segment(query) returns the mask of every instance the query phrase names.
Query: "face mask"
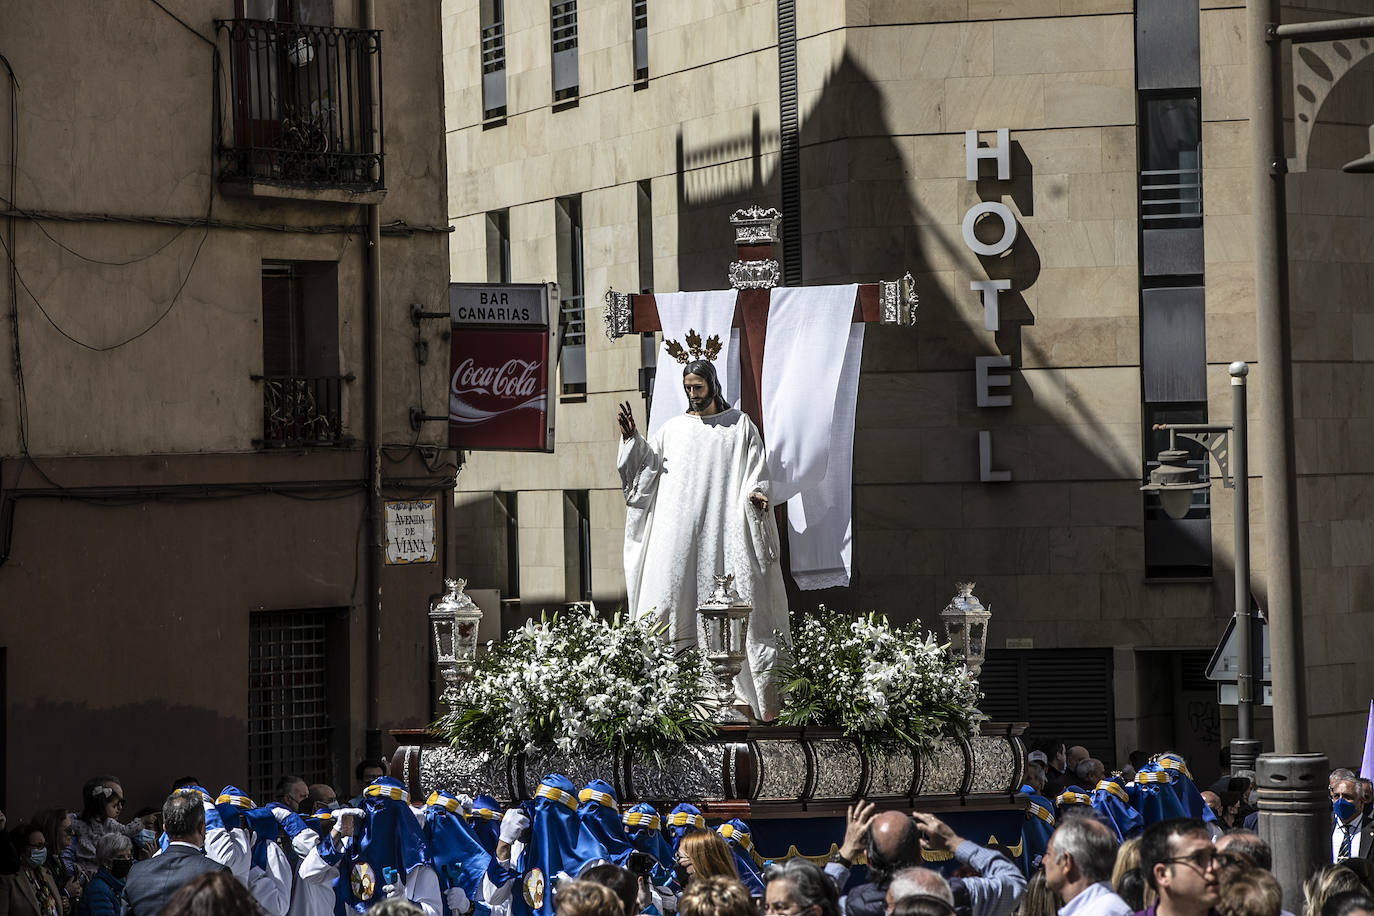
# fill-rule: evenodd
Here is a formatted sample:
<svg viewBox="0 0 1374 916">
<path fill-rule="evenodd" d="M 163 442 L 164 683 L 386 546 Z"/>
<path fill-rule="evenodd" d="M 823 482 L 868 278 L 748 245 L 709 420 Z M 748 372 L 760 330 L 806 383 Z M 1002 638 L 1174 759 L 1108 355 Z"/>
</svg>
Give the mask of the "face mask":
<svg viewBox="0 0 1374 916">
<path fill-rule="evenodd" d="M 1356 813 L 1356 807 L 1352 801 L 1342 798 L 1338 798 L 1332 801 L 1333 813 L 1338 821 L 1344 822 L 1350 819 Z"/>
<path fill-rule="evenodd" d="M 28 859 L 30 864 L 35 867 L 40 867 L 44 865 L 47 859 L 48 852 L 46 848 L 35 850 L 30 850 L 28 854 Z"/>
<path fill-rule="evenodd" d="M 336 800 L 326 803 L 325 806 L 329 811 L 337 811 L 341 807 L 339 802 Z"/>
<path fill-rule="evenodd" d="M 128 875 L 132 867 L 133 863 L 132 859 L 126 859 L 118 858 L 113 860 L 110 867 L 110 871 L 113 876 L 120 880 L 124 880 Z"/>
<path fill-rule="evenodd" d="M 155 843 L 157 838 L 153 831 L 145 828 L 139 831 L 136 838 L 137 845 L 144 846 Z"/>
<path fill-rule="evenodd" d="M 1250 807 L 1257 807 L 1257 801 L 1258 795 L 1257 790 L 1252 789 L 1247 796 L 1247 802 Z"/>
</svg>

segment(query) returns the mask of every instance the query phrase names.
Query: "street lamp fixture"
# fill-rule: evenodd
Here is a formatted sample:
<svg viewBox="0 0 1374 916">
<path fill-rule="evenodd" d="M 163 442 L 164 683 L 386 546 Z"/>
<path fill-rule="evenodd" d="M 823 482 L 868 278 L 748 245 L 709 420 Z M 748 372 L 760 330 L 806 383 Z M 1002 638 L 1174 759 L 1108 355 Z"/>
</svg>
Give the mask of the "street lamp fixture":
<svg viewBox="0 0 1374 916">
<path fill-rule="evenodd" d="M 1178 448 L 1177 438 L 1181 436 L 1200 443 L 1218 464 L 1225 486 L 1235 489 L 1233 519 L 1235 567 L 1234 623 L 1237 651 L 1237 736 L 1231 743 L 1233 770 L 1254 768 L 1261 744 L 1254 738 L 1253 712 L 1254 686 L 1250 598 L 1251 582 L 1249 555 L 1246 379 L 1250 368 L 1243 360 L 1229 365 L 1233 411 L 1232 424 L 1161 424 L 1154 428 L 1169 432 L 1169 448 L 1159 453 L 1159 466 L 1152 470 L 1141 492 L 1157 494 L 1166 513 L 1173 519 L 1184 518 L 1191 505 L 1193 491 L 1210 487 L 1210 482 L 1198 480 L 1198 469 L 1187 464 L 1188 453 Z"/>
<path fill-rule="evenodd" d="M 1171 519 L 1182 519 L 1191 507 L 1193 491 L 1210 488 L 1210 481 L 1198 481 L 1198 470 L 1187 463 L 1189 456 L 1188 452 L 1174 447 L 1174 430 L 1171 429 L 1171 447 L 1158 454 L 1159 465 L 1150 472 L 1148 483 L 1140 488 L 1142 492 L 1157 494 L 1166 513 Z"/>
</svg>

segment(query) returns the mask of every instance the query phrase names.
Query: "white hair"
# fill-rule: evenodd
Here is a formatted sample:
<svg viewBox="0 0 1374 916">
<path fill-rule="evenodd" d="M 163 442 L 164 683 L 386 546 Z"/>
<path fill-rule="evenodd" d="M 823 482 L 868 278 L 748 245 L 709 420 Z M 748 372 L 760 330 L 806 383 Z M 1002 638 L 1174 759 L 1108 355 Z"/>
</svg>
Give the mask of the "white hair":
<svg viewBox="0 0 1374 916">
<path fill-rule="evenodd" d="M 894 875 L 890 884 L 890 895 L 893 903 L 906 897 L 922 894 L 939 898 L 954 907 L 954 899 L 950 885 L 943 876 L 928 868 L 917 866 L 902 869 Z"/>
</svg>

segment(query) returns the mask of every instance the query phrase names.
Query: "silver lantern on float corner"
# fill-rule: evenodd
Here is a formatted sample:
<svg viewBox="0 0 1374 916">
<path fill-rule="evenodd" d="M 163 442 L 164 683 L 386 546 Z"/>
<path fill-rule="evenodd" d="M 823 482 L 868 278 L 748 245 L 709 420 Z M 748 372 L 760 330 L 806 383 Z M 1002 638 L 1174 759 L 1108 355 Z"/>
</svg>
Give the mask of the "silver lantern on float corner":
<svg viewBox="0 0 1374 916">
<path fill-rule="evenodd" d="M 990 607 L 984 607 L 977 597 L 972 594 L 975 582 L 963 582 L 956 585 L 958 592 L 940 614 L 951 654 L 962 660 L 972 679 L 978 679 L 986 654 L 986 642 L 988 622 L 991 616 Z"/>
<path fill-rule="evenodd" d="M 748 623 L 752 610 L 751 605 L 740 597 L 733 586 L 733 574 L 715 575 L 713 589 L 697 610 L 703 624 L 705 656 L 712 666 L 715 677 L 719 707 L 714 720 L 724 724 L 747 724 L 749 720 L 736 709 L 735 679 L 741 671 L 746 658 Z"/>
<path fill-rule="evenodd" d="M 464 591 L 467 579 L 445 579 L 446 592 L 430 609 L 429 617 L 435 650 L 435 659 L 446 689 L 454 687 L 461 676 L 470 672 L 476 657 L 479 627 L 483 614 L 481 610 Z"/>
</svg>

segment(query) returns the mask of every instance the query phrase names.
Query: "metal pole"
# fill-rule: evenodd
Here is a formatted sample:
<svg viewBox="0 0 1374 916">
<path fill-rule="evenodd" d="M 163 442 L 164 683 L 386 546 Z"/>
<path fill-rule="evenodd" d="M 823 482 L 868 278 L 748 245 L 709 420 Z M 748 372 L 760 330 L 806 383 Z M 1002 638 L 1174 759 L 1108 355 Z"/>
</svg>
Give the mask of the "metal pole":
<svg viewBox="0 0 1374 916">
<path fill-rule="evenodd" d="M 1303 911 L 1303 884 L 1319 865 L 1331 862 L 1331 810 L 1326 787 L 1328 760 L 1324 754 L 1283 755 L 1265 754 L 1258 759 L 1257 782 L 1259 802 L 1258 832 L 1261 838 L 1270 844 L 1273 855 L 1273 873 L 1283 891 L 1283 908 L 1295 914 Z"/>
<path fill-rule="evenodd" d="M 1284 160 L 1278 140 L 1277 64 L 1279 44 L 1270 41 L 1270 28 L 1278 22 L 1276 0 L 1248 0 L 1246 18 L 1251 109 L 1250 120 L 1256 316 L 1258 363 L 1263 381 L 1260 447 L 1264 470 L 1264 508 L 1275 749 L 1282 754 L 1295 754 L 1306 746 L 1305 675 L 1302 640 L 1294 450 L 1291 424 L 1292 392 L 1289 327 L 1283 269 L 1287 254 L 1284 218 Z"/>
<path fill-rule="evenodd" d="M 1228 443 L 1234 492 L 1234 559 L 1235 597 L 1234 612 L 1237 654 L 1237 737 L 1231 741 L 1231 771 L 1254 770 L 1261 743 L 1254 736 L 1254 682 L 1252 632 L 1253 619 L 1250 608 L 1251 583 L 1249 549 L 1249 533 L 1247 433 L 1247 396 L 1246 379 L 1249 369 L 1245 361 L 1235 361 L 1229 367 L 1233 405 L 1232 425 Z"/>
</svg>

